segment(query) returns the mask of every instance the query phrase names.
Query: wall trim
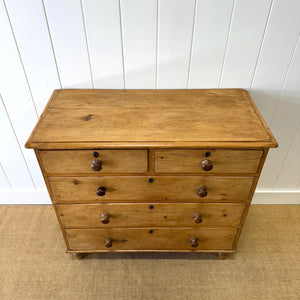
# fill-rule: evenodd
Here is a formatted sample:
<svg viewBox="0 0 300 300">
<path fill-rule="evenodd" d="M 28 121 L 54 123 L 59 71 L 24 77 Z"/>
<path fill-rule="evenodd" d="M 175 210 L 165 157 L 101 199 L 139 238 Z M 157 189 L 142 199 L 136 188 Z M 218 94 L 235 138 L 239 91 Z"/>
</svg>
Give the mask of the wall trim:
<svg viewBox="0 0 300 300">
<path fill-rule="evenodd" d="M 51 201 L 47 191 L 42 190 L 40 191 L 25 190 L 11 191 L 1 191 L 0 189 L 0 204 L 51 204 Z"/>
<path fill-rule="evenodd" d="M 252 204 L 300 204 L 300 191 L 256 191 L 254 195 L 252 202 Z"/>
<path fill-rule="evenodd" d="M 47 191 L 42 191 L 22 190 L 14 191 L 0 190 L 0 204 L 51 204 L 51 201 Z M 252 203 L 255 204 L 300 204 L 300 191 L 256 191 Z"/>
</svg>

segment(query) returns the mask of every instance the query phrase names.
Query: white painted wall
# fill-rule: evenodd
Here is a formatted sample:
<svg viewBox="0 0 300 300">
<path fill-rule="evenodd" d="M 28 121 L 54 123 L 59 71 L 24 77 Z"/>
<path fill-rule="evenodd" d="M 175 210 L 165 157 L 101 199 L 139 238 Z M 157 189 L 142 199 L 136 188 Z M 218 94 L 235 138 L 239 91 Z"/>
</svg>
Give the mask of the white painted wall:
<svg viewBox="0 0 300 300">
<path fill-rule="evenodd" d="M 242 88 L 249 90 L 266 121 L 279 142 L 279 148 L 271 150 L 261 177 L 255 199 L 256 203 L 300 203 L 300 47 L 299 43 L 300 23 L 300 0 L 102 0 L 5 0 L 0 2 L 0 126 L 1 136 L 0 159 L 0 203 L 50 203 L 39 168 L 32 150 L 25 149 L 24 145 L 45 105 L 53 89 L 60 88 Z"/>
</svg>

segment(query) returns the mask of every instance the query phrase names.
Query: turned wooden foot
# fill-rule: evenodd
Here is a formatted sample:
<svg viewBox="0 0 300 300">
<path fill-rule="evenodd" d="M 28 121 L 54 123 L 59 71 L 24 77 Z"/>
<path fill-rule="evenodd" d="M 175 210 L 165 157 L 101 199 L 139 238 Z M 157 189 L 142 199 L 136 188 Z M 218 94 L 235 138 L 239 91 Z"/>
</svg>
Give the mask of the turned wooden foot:
<svg viewBox="0 0 300 300">
<path fill-rule="evenodd" d="M 219 252 L 218 254 L 218 258 L 222 260 L 226 259 L 230 254 L 231 253 L 227 253 Z"/>
<path fill-rule="evenodd" d="M 85 256 L 85 254 L 83 253 L 73 253 L 74 257 L 78 259 L 83 259 Z"/>
</svg>

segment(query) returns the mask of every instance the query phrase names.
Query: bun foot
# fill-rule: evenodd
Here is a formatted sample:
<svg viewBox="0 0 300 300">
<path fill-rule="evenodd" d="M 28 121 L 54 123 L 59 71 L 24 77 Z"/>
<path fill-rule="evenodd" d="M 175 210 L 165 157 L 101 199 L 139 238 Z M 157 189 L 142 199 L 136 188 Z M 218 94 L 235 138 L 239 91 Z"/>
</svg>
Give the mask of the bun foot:
<svg viewBox="0 0 300 300">
<path fill-rule="evenodd" d="M 85 256 L 85 254 L 83 253 L 73 253 L 73 255 L 76 259 L 80 259 L 79 260 L 84 258 Z"/>
<path fill-rule="evenodd" d="M 227 258 L 230 254 L 231 253 L 225 253 L 221 252 L 219 253 L 218 254 L 218 258 L 221 260 L 223 260 Z"/>
</svg>

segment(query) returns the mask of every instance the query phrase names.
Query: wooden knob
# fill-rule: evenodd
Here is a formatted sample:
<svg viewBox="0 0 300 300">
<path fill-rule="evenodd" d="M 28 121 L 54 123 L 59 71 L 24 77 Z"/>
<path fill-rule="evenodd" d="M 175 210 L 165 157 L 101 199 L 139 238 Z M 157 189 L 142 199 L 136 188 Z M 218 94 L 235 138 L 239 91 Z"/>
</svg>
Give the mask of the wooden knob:
<svg viewBox="0 0 300 300">
<path fill-rule="evenodd" d="M 201 166 L 204 171 L 210 171 L 213 167 L 212 162 L 208 159 L 204 159 L 203 161 L 202 159 Z"/>
<path fill-rule="evenodd" d="M 206 197 L 207 195 L 207 191 L 205 186 L 199 186 L 198 189 L 198 195 L 201 197 Z"/>
<path fill-rule="evenodd" d="M 100 171 L 102 168 L 102 161 L 98 159 L 94 159 L 91 164 L 91 169 L 94 171 Z"/>
<path fill-rule="evenodd" d="M 195 213 L 193 217 L 194 222 L 197 223 L 201 223 L 203 220 L 201 214 L 197 213 Z"/>
<path fill-rule="evenodd" d="M 105 241 L 105 247 L 109 248 L 112 247 L 113 241 L 111 238 L 106 238 Z"/>
<path fill-rule="evenodd" d="M 104 224 L 108 224 L 109 222 L 109 215 L 106 213 L 102 213 L 100 217 L 101 217 L 101 222 Z"/>
<path fill-rule="evenodd" d="M 199 243 L 198 245 L 198 238 L 196 237 L 191 237 L 190 240 L 190 245 L 193 247 L 198 247 Z"/>
<path fill-rule="evenodd" d="M 103 186 L 99 186 L 96 192 L 97 195 L 100 196 L 104 196 L 106 192 L 106 188 Z"/>
</svg>

